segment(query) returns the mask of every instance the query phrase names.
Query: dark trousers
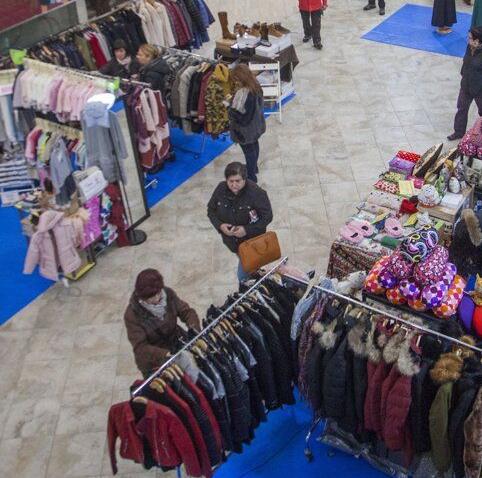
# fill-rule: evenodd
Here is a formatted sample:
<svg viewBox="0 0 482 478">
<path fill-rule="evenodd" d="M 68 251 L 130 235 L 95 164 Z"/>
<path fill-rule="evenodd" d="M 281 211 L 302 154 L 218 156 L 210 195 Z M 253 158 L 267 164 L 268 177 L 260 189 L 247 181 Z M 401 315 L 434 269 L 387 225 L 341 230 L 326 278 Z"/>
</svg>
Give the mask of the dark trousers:
<svg viewBox="0 0 482 478">
<path fill-rule="evenodd" d="M 320 10 L 311 12 L 305 11 L 300 11 L 302 19 L 304 32 L 304 37 L 312 37 L 314 45 L 318 45 L 321 44 L 321 19 L 322 11 Z"/>
<path fill-rule="evenodd" d="M 385 0 L 378 0 L 378 5 L 380 9 L 384 9 L 385 7 Z M 375 0 L 369 0 L 369 5 L 375 5 Z"/>
<path fill-rule="evenodd" d="M 257 182 L 257 178 L 256 174 L 259 172 L 257 164 L 259 156 L 260 149 L 258 140 L 256 142 L 248 144 L 242 144 L 240 145 L 245 157 L 247 169 L 247 175 L 250 180 Z"/>
<path fill-rule="evenodd" d="M 482 116 L 482 97 L 474 97 L 467 92 L 461 88 L 459 94 L 457 102 L 457 112 L 455 116 L 454 123 L 454 131 L 459 137 L 465 134 L 467 127 L 469 109 L 472 102 L 475 100 L 478 110 L 479 116 Z"/>
</svg>

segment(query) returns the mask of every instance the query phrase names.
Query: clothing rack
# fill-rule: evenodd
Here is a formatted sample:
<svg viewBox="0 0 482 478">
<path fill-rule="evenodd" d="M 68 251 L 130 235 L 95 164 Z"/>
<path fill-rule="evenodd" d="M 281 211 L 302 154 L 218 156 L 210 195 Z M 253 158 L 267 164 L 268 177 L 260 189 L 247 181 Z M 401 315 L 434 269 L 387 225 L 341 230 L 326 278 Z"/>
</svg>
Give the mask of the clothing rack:
<svg viewBox="0 0 482 478">
<path fill-rule="evenodd" d="M 188 342 L 145 380 L 141 385 L 132 392 L 132 397 L 134 397 L 157 377 L 177 360 L 182 353 L 188 350 L 201 338 L 217 325 L 218 325 L 221 320 L 227 317 L 230 312 L 255 290 L 282 265 L 288 260 L 288 257 L 284 257 L 278 261 L 278 262 L 253 285 L 214 320 L 204 328 L 192 339 Z"/>
<path fill-rule="evenodd" d="M 60 71 L 68 75 L 69 75 L 87 80 L 102 80 L 106 81 L 104 85 L 107 91 L 107 80 L 109 77 L 103 78 L 97 75 L 91 73 L 73 69 L 74 68 L 65 67 L 49 63 L 46 63 L 39 60 L 29 58 L 25 58 L 24 62 L 25 66 L 30 67 L 34 69 L 46 71 Z"/>
<path fill-rule="evenodd" d="M 379 308 L 375 307 L 353 298 L 336 292 L 318 285 L 314 285 L 313 288 L 332 296 L 375 313 L 396 321 L 406 326 L 427 334 L 437 336 L 437 337 L 478 353 L 482 354 L 482 349 L 478 347 L 474 346 L 455 338 L 421 325 L 411 322 L 400 316 L 383 310 Z M 300 283 L 307 286 L 310 284 L 306 281 L 287 274 L 283 274 L 283 276 L 292 281 Z"/>
<path fill-rule="evenodd" d="M 78 129 L 62 124 L 53 122 L 42 118 L 36 117 L 35 120 L 36 125 L 43 130 L 51 132 L 59 133 L 71 139 L 83 140 L 83 134 L 82 130 Z"/>
</svg>

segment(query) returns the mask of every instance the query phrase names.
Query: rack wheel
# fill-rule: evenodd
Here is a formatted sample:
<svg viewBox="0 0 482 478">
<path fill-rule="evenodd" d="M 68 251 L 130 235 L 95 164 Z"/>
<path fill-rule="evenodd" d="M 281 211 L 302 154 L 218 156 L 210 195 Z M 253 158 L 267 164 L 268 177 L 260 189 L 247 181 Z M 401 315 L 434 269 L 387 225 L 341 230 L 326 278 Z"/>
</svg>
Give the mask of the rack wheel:
<svg viewBox="0 0 482 478">
<path fill-rule="evenodd" d="M 201 155 L 197 153 L 194 155 L 195 160 L 196 159 L 200 159 Z"/>
<path fill-rule="evenodd" d="M 312 451 L 308 448 L 305 448 L 304 451 L 305 458 L 306 458 L 308 462 L 311 462 L 313 459 L 313 455 Z"/>
<path fill-rule="evenodd" d="M 151 187 L 154 189 L 156 189 L 158 185 L 158 182 L 156 181 L 154 182 L 153 183 Z"/>
<path fill-rule="evenodd" d="M 335 456 L 336 453 L 335 452 L 333 449 L 329 449 L 327 452 L 327 456 L 331 458 Z"/>
</svg>

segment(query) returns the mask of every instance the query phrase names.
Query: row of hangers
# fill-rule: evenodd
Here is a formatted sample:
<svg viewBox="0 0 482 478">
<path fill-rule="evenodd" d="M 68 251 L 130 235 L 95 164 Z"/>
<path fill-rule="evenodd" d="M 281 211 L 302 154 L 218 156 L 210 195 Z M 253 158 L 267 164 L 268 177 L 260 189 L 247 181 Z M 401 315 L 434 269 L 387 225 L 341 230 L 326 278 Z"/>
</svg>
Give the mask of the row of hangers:
<svg viewBox="0 0 482 478">
<path fill-rule="evenodd" d="M 36 126 L 47 132 L 58 133 L 67 138 L 71 140 L 76 140 L 83 141 L 83 133 L 81 129 L 77 129 L 63 124 L 53 122 L 42 118 L 36 117 L 35 120 Z"/>
</svg>

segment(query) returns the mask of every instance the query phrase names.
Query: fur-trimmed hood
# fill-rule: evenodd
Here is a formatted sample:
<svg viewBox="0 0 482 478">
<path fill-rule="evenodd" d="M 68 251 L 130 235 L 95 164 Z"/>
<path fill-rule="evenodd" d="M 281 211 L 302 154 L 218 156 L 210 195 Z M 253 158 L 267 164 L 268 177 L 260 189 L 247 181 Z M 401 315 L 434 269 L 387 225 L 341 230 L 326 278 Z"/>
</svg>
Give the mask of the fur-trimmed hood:
<svg viewBox="0 0 482 478">
<path fill-rule="evenodd" d="M 319 344 L 325 349 L 328 350 L 332 349 L 336 344 L 338 334 L 334 332 L 337 324 L 337 319 L 335 319 L 330 322 L 315 322 L 312 327 L 312 332 L 317 335 Z"/>
<path fill-rule="evenodd" d="M 367 357 L 367 342 L 369 330 L 366 323 L 360 322 L 351 328 L 347 335 L 348 345 L 355 355 L 359 357 Z"/>
<path fill-rule="evenodd" d="M 479 247 L 482 243 L 482 236 L 481 223 L 479 218 L 472 209 L 464 209 L 462 212 L 462 218 L 465 222 L 470 240 L 475 247 Z"/>
</svg>

